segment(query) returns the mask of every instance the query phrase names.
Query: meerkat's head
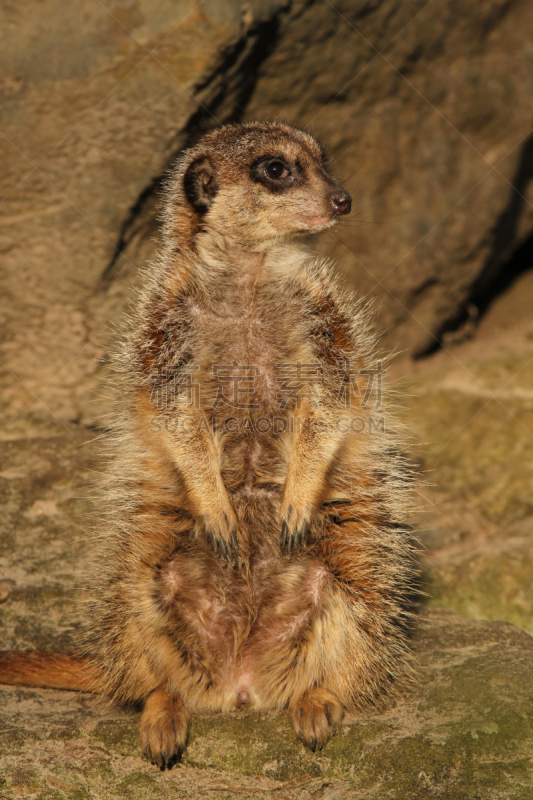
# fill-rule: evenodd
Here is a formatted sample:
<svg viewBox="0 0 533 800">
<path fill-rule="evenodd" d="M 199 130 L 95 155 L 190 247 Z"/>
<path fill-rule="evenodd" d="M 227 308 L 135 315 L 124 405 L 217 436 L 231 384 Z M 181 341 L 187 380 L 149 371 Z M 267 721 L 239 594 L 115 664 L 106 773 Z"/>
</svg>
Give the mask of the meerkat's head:
<svg viewBox="0 0 533 800">
<path fill-rule="evenodd" d="M 221 127 L 205 135 L 195 147 L 187 151 L 178 164 L 172 179 L 172 191 L 169 207 L 170 217 L 184 211 L 197 232 L 203 231 L 259 248 L 303 234 L 316 233 L 333 226 L 337 218 L 351 211 L 351 196 L 327 171 L 324 151 L 312 136 L 285 123 L 252 123 Z"/>
</svg>

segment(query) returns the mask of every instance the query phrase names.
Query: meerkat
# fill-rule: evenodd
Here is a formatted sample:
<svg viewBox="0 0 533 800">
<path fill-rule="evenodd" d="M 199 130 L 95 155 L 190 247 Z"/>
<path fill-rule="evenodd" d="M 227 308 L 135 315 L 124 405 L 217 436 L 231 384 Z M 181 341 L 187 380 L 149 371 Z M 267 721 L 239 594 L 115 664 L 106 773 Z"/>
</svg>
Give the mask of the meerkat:
<svg viewBox="0 0 533 800">
<path fill-rule="evenodd" d="M 344 293 L 329 264 L 311 254 L 309 236 L 328 229 L 351 210 L 351 196 L 330 174 L 323 148 L 306 132 L 278 122 L 229 125 L 213 130 L 180 157 L 169 177 L 164 214 L 163 245 L 155 262 L 148 267 L 128 336 L 117 359 L 120 375 L 120 408 L 113 437 L 114 454 L 106 478 L 105 545 L 94 606 L 94 647 L 89 656 L 36 653 L 0 653 L 0 682 L 94 690 L 123 703 L 143 703 L 139 730 L 144 751 L 160 768 L 171 767 L 185 750 L 190 713 L 250 709 L 289 709 L 297 735 L 311 750 L 320 749 L 338 729 L 346 711 L 356 712 L 385 695 L 405 672 L 409 661 L 405 630 L 411 574 L 409 535 L 403 523 L 410 476 L 385 396 L 378 421 L 373 414 L 381 399 L 381 367 L 368 308 Z"/>
</svg>

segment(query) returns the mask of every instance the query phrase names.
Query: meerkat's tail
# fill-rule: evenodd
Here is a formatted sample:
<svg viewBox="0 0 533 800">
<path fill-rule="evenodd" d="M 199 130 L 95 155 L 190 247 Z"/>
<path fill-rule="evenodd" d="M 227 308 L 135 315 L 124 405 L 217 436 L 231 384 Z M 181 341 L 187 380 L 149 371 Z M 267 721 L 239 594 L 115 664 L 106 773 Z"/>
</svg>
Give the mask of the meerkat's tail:
<svg viewBox="0 0 533 800">
<path fill-rule="evenodd" d="M 50 652 L 30 651 L 0 651 L 0 684 L 15 685 L 83 691 L 97 691 L 98 682 L 98 671 L 91 657 Z"/>
</svg>

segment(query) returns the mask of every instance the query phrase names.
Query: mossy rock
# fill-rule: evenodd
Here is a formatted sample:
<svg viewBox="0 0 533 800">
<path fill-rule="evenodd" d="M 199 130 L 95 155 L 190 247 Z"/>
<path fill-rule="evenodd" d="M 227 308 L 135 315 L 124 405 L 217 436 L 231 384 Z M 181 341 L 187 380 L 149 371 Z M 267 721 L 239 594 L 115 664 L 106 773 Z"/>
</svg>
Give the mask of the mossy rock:
<svg viewBox="0 0 533 800">
<path fill-rule="evenodd" d="M 420 369 L 406 421 L 419 444 L 418 450 L 423 467 L 420 490 L 425 513 L 414 520 L 415 526 L 421 527 L 423 583 L 429 602 L 473 617 L 512 622 L 533 633 L 533 433 L 533 350 L 530 339 L 520 339 L 519 333 L 512 339 L 473 343 L 450 354 L 444 352 Z"/>
</svg>

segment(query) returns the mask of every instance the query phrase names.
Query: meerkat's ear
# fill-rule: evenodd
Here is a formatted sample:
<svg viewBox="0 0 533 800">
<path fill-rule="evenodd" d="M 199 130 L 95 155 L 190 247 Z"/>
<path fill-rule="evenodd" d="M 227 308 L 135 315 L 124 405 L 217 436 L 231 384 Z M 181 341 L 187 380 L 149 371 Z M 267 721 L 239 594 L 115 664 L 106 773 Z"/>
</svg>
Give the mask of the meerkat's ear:
<svg viewBox="0 0 533 800">
<path fill-rule="evenodd" d="M 218 184 L 215 167 L 207 157 L 200 157 L 193 162 L 188 168 L 184 177 L 184 189 L 188 200 L 196 211 L 203 214 L 209 209 L 218 190 Z"/>
</svg>

